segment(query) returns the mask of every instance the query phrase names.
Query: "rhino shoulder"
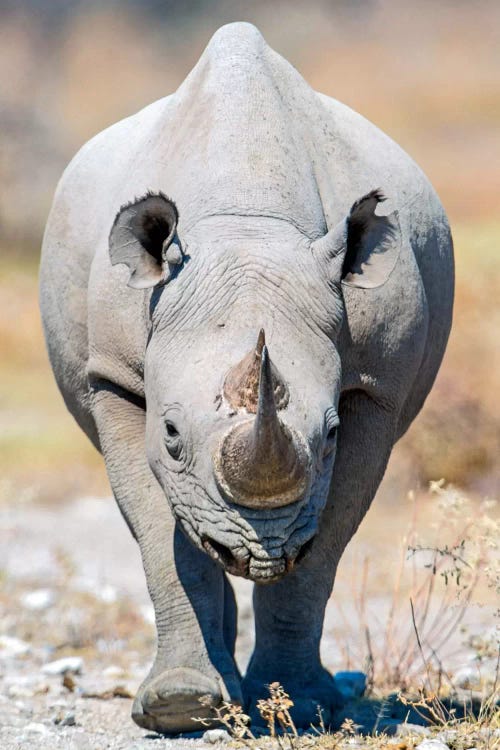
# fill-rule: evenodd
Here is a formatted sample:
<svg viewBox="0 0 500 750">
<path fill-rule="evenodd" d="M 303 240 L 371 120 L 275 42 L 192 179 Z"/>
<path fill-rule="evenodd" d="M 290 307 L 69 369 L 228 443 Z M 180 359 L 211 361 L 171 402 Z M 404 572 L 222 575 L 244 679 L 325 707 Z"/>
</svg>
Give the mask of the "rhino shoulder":
<svg viewBox="0 0 500 750">
<path fill-rule="evenodd" d="M 344 389 L 361 388 L 382 401 L 391 399 L 401 404 L 407 398 L 416 374 L 427 380 L 433 376 L 441 359 L 449 330 L 453 297 L 453 260 L 451 236 L 446 215 L 437 195 L 425 174 L 409 155 L 388 136 L 366 119 L 341 103 L 321 94 L 317 94 L 324 107 L 327 138 L 325 156 L 328 169 L 347 200 L 354 200 L 368 190 L 379 187 L 387 198 L 382 213 L 396 212 L 398 218 L 399 246 L 381 284 L 373 288 L 344 284 L 343 289 L 346 311 L 340 346 L 343 351 Z M 328 150 L 329 141 L 334 148 Z"/>
</svg>

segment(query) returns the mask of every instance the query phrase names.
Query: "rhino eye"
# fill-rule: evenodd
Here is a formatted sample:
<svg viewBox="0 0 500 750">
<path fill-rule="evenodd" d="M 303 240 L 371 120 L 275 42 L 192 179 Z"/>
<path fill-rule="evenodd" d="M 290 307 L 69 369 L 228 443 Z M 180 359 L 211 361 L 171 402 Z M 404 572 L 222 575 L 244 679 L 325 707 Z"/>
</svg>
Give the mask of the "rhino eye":
<svg viewBox="0 0 500 750">
<path fill-rule="evenodd" d="M 332 426 L 328 431 L 327 436 L 327 440 L 330 441 L 334 439 L 336 435 L 337 431 L 337 426 Z"/>
<path fill-rule="evenodd" d="M 173 438 L 179 436 L 179 432 L 175 426 L 171 421 L 167 421 L 166 424 L 166 428 L 168 436 Z"/>
<path fill-rule="evenodd" d="M 165 424 L 166 429 L 165 444 L 167 451 L 174 460 L 178 460 L 182 457 L 183 449 L 183 444 L 179 433 L 174 423 L 169 420 L 167 420 Z"/>
<path fill-rule="evenodd" d="M 336 437 L 337 431 L 340 421 L 336 409 L 332 407 L 326 412 L 325 417 L 326 441 L 326 452 L 330 451 L 332 447 L 332 443 Z"/>
</svg>

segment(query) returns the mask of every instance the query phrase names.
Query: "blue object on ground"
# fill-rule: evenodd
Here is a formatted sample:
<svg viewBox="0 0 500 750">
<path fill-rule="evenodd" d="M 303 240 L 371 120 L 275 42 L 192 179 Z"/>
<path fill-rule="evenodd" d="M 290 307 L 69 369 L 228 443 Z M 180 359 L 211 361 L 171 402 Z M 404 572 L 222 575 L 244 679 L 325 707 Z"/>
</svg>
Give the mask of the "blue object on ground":
<svg viewBox="0 0 500 750">
<path fill-rule="evenodd" d="M 349 699 L 362 697 L 366 689 L 366 685 L 367 677 L 365 673 L 357 671 L 341 671 L 334 674 L 335 685 L 344 698 Z"/>
</svg>

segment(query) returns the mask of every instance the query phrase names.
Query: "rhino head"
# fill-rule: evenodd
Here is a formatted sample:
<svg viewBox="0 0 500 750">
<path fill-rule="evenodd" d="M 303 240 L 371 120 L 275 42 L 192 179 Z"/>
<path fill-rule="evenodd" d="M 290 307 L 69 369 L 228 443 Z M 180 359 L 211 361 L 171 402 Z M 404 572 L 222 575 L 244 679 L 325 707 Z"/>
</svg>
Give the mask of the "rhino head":
<svg viewBox="0 0 500 750">
<path fill-rule="evenodd" d="M 150 328 L 145 357 L 146 447 L 149 463 L 171 506 L 174 516 L 188 537 L 228 571 L 262 583 L 279 579 L 308 552 L 327 500 L 336 451 L 339 424 L 338 409 L 341 386 L 341 360 L 337 346 L 344 310 L 341 281 L 363 287 L 382 284 L 394 265 L 399 246 L 397 215 L 377 216 L 374 209 L 384 197 L 376 190 L 355 203 L 348 216 L 330 231 L 313 241 L 288 222 L 272 218 L 219 215 L 202 219 L 179 237 L 177 208 L 164 194 L 149 194 L 120 209 L 110 234 L 111 264 L 125 263 L 130 270 L 129 287 L 153 290 L 148 300 Z"/>
</svg>

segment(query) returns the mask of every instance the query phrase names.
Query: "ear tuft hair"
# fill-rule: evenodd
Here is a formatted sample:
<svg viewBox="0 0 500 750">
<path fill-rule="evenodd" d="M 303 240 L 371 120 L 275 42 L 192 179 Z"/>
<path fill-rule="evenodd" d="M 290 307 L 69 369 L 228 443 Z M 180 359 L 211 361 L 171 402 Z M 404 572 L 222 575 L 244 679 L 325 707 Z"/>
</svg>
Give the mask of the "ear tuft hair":
<svg viewBox="0 0 500 750">
<path fill-rule="evenodd" d="M 155 192 L 149 189 L 145 194 L 140 197 L 136 196 L 131 200 L 121 205 L 116 215 L 113 226 L 115 225 L 119 217 L 122 212 L 139 204 L 149 198 L 159 198 L 166 202 L 171 206 L 175 213 L 176 222 L 179 216 L 177 207 L 174 201 L 161 191 Z"/>
</svg>

